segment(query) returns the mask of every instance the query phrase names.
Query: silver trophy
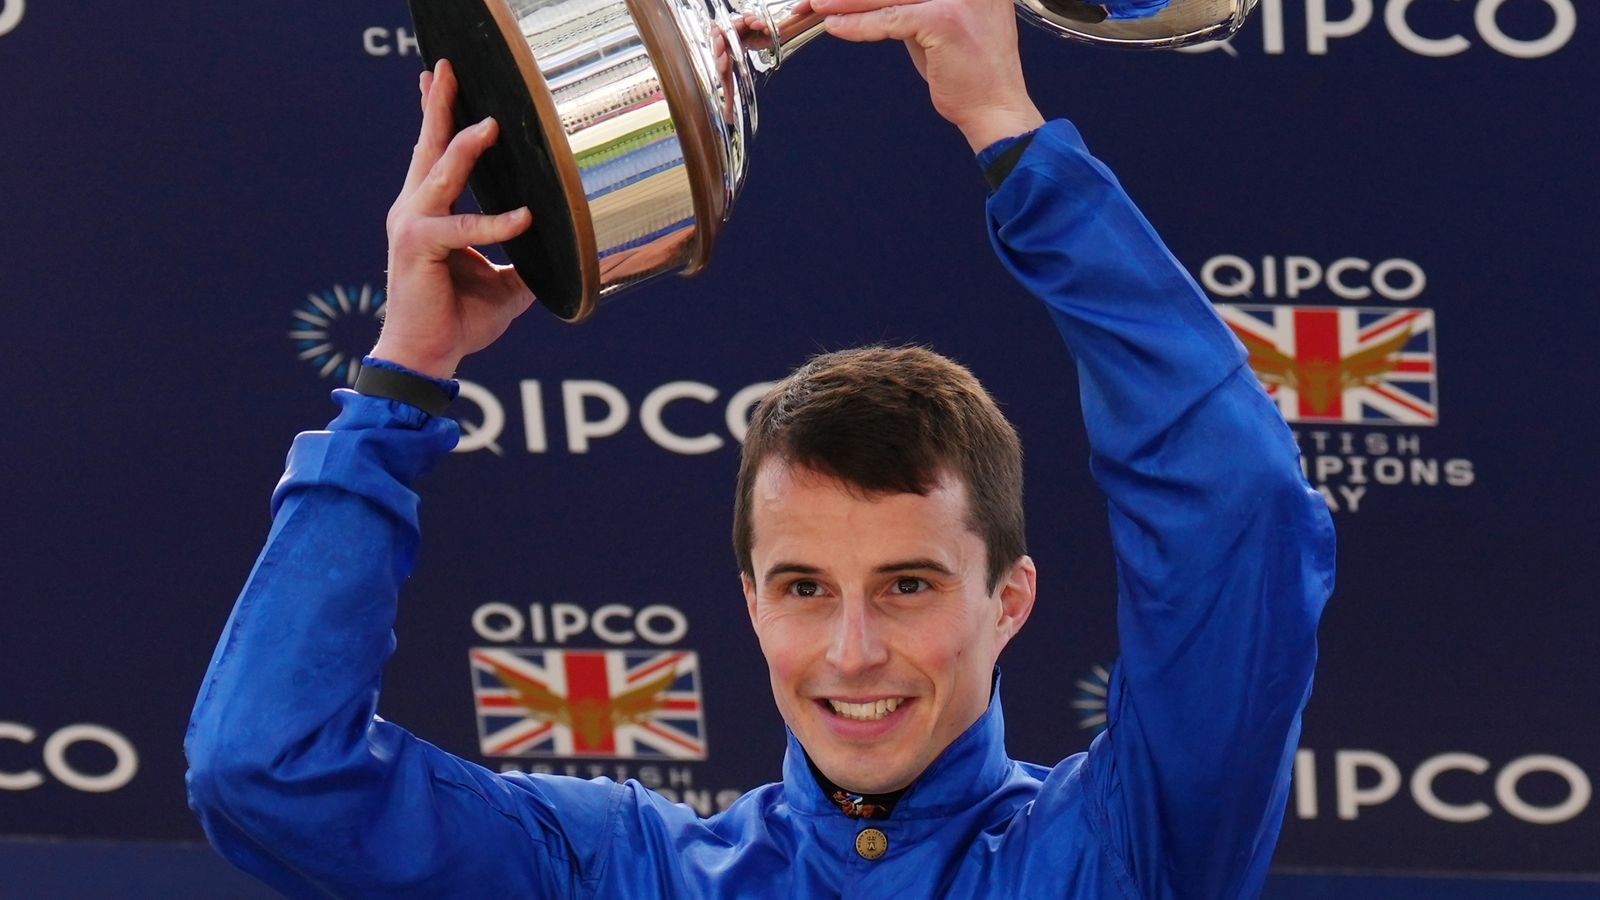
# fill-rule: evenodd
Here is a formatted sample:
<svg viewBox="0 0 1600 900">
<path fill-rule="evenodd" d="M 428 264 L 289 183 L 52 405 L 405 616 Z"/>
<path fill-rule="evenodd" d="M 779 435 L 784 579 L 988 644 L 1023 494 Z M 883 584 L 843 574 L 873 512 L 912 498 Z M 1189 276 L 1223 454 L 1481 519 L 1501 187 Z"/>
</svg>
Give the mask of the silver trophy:
<svg viewBox="0 0 1600 900">
<path fill-rule="evenodd" d="M 513 266 L 547 309 L 575 323 L 590 317 L 604 298 L 665 273 L 695 274 L 704 267 L 747 173 L 749 141 L 757 126 L 755 88 L 801 46 L 825 30 L 807 0 L 410 0 L 411 11 L 423 55 L 430 67 L 440 58 L 451 59 L 460 82 L 456 119 L 462 126 L 492 115 L 501 123 L 500 141 L 482 157 L 470 180 L 481 210 L 491 214 L 529 205 L 535 228 L 503 245 Z M 1022 17 L 1062 37 L 1123 47 L 1170 48 L 1226 38 L 1239 28 L 1257 0 L 1117 0 L 1100 5 L 1073 0 L 1015 0 Z"/>
</svg>

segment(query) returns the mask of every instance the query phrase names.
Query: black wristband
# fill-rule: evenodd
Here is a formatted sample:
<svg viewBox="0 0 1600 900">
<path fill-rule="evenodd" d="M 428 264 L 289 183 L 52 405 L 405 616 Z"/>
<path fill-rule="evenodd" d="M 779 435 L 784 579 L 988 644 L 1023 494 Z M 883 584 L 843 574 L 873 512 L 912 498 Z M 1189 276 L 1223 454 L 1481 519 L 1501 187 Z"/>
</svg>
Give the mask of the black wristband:
<svg viewBox="0 0 1600 900">
<path fill-rule="evenodd" d="M 365 364 L 361 369 L 352 387 L 361 394 L 388 399 L 408 404 L 436 416 L 442 414 L 448 407 L 453 399 L 450 392 L 428 379 L 397 370 Z"/>
<path fill-rule="evenodd" d="M 1016 166 L 1034 137 L 1034 133 L 1029 133 L 1020 137 L 1004 150 L 984 171 L 984 176 L 991 190 L 998 190 L 1005 179 Z"/>
</svg>

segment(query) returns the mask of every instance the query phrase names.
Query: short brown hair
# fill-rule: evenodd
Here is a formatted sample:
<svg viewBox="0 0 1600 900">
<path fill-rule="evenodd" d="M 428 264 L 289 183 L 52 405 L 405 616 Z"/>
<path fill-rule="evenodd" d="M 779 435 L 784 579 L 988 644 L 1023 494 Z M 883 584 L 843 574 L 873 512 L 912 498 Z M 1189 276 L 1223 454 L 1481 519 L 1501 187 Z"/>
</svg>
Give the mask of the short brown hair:
<svg viewBox="0 0 1600 900">
<path fill-rule="evenodd" d="M 993 591 L 1008 568 L 1025 553 L 1021 447 L 1016 432 L 979 381 L 965 367 L 926 348 L 913 346 L 872 346 L 820 354 L 775 386 L 756 408 L 743 446 L 735 500 L 733 542 L 740 570 L 753 578 L 752 490 L 761 465 L 771 457 L 833 477 L 868 494 L 897 493 L 926 494 L 946 471 L 960 477 L 968 489 L 967 527 L 985 541 L 987 560 L 987 591 Z"/>
</svg>

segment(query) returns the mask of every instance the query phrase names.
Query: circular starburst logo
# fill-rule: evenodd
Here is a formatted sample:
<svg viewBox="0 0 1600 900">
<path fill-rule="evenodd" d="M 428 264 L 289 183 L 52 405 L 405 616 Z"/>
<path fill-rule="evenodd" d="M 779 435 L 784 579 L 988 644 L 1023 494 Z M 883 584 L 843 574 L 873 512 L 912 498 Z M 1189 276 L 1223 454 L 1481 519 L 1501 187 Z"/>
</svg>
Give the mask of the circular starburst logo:
<svg viewBox="0 0 1600 900">
<path fill-rule="evenodd" d="M 1078 727 L 1097 735 L 1105 730 L 1107 721 L 1110 667 L 1097 664 L 1093 666 L 1088 674 L 1074 682 L 1074 695 L 1069 704 L 1077 718 Z"/>
<path fill-rule="evenodd" d="M 319 293 L 308 293 L 303 304 L 293 311 L 294 327 L 288 334 L 298 350 L 298 358 L 315 368 L 320 378 L 334 378 L 352 385 L 360 370 L 360 360 L 375 343 L 380 330 L 386 298 L 382 290 L 375 290 L 369 285 L 362 285 L 358 290 L 337 286 Z"/>
</svg>

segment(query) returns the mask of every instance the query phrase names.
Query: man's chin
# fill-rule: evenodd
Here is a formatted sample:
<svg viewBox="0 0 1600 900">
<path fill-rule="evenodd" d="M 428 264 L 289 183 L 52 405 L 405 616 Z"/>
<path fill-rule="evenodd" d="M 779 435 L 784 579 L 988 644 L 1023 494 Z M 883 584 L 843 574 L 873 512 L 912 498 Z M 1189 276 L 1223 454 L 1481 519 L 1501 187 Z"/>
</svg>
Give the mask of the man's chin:
<svg viewBox="0 0 1600 900">
<path fill-rule="evenodd" d="M 805 719 L 806 733 L 797 735 L 811 760 L 834 785 L 856 793 L 877 794 L 893 792 L 909 785 L 922 770 L 910 760 L 917 730 L 916 703 L 907 703 L 880 719 L 860 720 L 838 715 L 822 703 L 813 701 Z"/>
<path fill-rule="evenodd" d="M 908 748 L 893 744 L 885 744 L 874 747 L 824 740 L 818 746 L 805 748 L 813 764 L 833 785 L 857 794 L 887 794 L 909 786 L 927 766 L 914 761 Z"/>
</svg>

